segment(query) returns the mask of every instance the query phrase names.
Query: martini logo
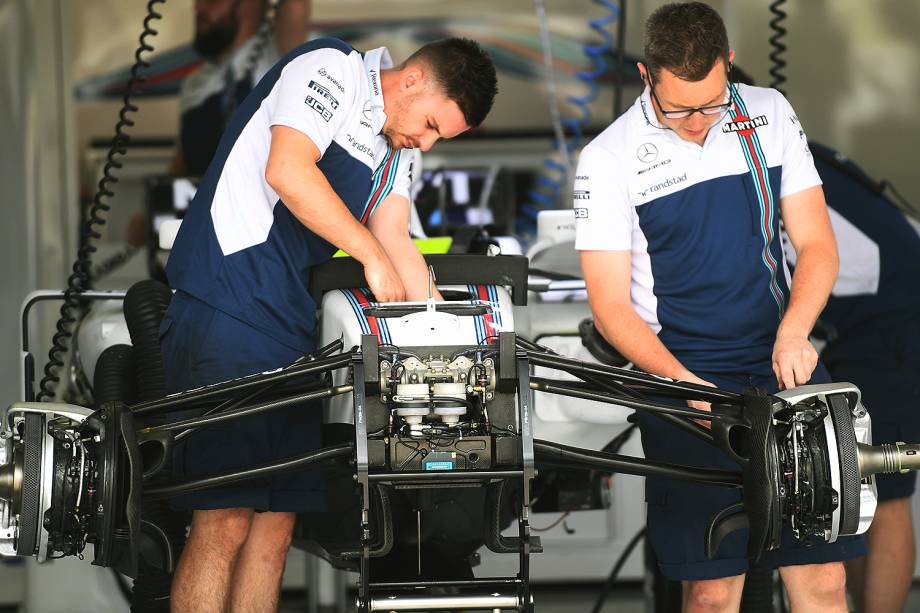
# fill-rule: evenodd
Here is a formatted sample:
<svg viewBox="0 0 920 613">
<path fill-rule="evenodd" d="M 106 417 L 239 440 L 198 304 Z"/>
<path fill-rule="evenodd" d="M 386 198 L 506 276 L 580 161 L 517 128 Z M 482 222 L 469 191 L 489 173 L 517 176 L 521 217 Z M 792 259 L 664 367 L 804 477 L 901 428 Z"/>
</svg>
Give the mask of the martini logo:
<svg viewBox="0 0 920 613">
<path fill-rule="evenodd" d="M 750 119 L 740 114 L 735 117 L 733 121 L 725 123 L 722 127 L 723 133 L 727 133 L 736 132 L 746 136 L 753 134 L 754 130 L 759 127 L 766 126 L 768 121 L 765 115 L 763 115 Z"/>
</svg>

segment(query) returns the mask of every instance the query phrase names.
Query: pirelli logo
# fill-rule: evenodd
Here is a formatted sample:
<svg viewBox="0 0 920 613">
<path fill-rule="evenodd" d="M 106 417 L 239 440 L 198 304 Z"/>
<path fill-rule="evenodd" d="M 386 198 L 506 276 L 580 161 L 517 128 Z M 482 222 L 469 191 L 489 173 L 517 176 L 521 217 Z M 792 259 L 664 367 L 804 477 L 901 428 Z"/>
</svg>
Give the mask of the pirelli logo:
<svg viewBox="0 0 920 613">
<path fill-rule="evenodd" d="M 328 106 L 333 110 L 337 110 L 339 106 L 339 102 L 332 95 L 329 89 L 312 80 L 309 83 L 309 88 L 315 91 L 328 102 Z"/>
</svg>

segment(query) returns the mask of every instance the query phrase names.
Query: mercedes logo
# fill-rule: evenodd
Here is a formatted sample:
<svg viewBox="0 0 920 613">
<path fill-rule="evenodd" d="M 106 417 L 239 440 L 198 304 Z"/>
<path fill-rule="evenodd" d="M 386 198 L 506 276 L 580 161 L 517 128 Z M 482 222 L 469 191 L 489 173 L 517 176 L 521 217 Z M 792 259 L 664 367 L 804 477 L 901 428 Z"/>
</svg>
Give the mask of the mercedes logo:
<svg viewBox="0 0 920 613">
<path fill-rule="evenodd" d="M 640 161 L 644 163 L 651 163 L 658 157 L 658 149 L 653 143 L 644 143 L 637 149 L 637 156 Z"/>
<path fill-rule="evenodd" d="M 372 117 L 372 108 L 370 100 L 365 101 L 363 109 L 363 114 L 366 120 L 370 121 Z"/>
</svg>

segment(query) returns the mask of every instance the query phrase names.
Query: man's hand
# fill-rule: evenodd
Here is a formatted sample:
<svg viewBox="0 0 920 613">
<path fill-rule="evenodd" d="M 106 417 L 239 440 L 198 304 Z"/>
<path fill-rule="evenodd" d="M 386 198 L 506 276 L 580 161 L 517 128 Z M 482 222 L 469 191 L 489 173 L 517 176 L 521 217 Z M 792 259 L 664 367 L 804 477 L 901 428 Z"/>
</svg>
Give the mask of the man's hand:
<svg viewBox="0 0 920 613">
<path fill-rule="evenodd" d="M 789 389 L 807 383 L 817 365 L 818 355 L 814 347 L 805 336 L 797 335 L 778 335 L 774 345 L 772 360 L 773 370 L 777 379 L 780 389 Z"/>
<path fill-rule="evenodd" d="M 364 266 L 364 273 L 370 289 L 378 302 L 398 302 L 405 301 L 406 292 L 403 283 L 389 259 L 384 256 L 369 260 Z"/>
<path fill-rule="evenodd" d="M 688 400 L 687 405 L 691 408 L 703 411 L 710 412 L 711 410 L 711 403 L 698 400 Z M 712 387 L 716 386 L 712 383 L 702 379 L 691 373 L 688 373 L 688 375 L 682 378 L 681 381 Z M 693 420 L 697 423 L 705 427 L 711 427 L 711 422 L 704 420 Z"/>
</svg>

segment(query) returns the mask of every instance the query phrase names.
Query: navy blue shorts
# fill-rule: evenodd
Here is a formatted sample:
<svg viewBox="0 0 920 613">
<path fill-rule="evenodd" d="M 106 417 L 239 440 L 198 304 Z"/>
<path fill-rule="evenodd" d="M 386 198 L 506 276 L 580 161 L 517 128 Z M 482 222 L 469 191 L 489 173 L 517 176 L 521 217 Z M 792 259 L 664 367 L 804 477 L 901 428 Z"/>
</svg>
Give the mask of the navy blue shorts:
<svg viewBox="0 0 920 613">
<path fill-rule="evenodd" d="M 874 330 L 870 333 L 849 335 L 836 340 L 825 348 L 822 357 L 835 381 L 851 382 L 860 389 L 862 400 L 871 418 L 873 444 L 901 442 L 920 442 L 920 323 L 911 322 L 886 330 Z M 879 501 L 910 497 L 916 489 L 916 472 L 904 474 L 885 474 L 876 476 Z"/>
<path fill-rule="evenodd" d="M 662 573 L 671 580 L 705 580 L 744 574 L 748 568 L 747 550 L 748 530 L 739 530 L 725 537 L 712 559 L 707 559 L 704 553 L 704 536 L 711 520 L 720 510 L 741 500 L 741 489 L 713 486 L 667 479 L 648 477 L 646 481 L 647 521 L 648 537 L 658 559 Z M 717 448 L 647 412 L 638 411 L 638 419 L 646 458 L 658 461 L 688 465 L 740 470 L 740 466 Z M 831 544 L 802 545 L 787 526 L 783 532 L 780 549 L 763 554 L 764 561 L 774 567 L 804 564 L 815 564 L 849 559 L 867 554 L 863 537 L 844 537 Z M 697 375 L 724 390 L 738 391 L 751 384 L 771 393 L 776 391 L 777 386 L 774 376 L 749 377 L 744 375 L 721 375 L 701 372 Z M 821 365 L 810 382 L 817 383 L 829 381 Z"/>
<path fill-rule="evenodd" d="M 302 353 L 275 340 L 244 323 L 182 292 L 177 291 L 159 329 L 165 370 L 167 393 L 174 393 L 286 366 L 298 359 Z M 176 447 L 173 474 L 178 481 L 227 472 L 301 454 L 319 447 L 321 443 L 322 405 L 318 402 L 230 420 L 195 432 Z M 172 499 L 172 506 L 181 510 L 235 508 L 250 508 L 262 511 L 325 511 L 322 476 L 318 471 L 296 471 L 200 491 Z"/>
</svg>

